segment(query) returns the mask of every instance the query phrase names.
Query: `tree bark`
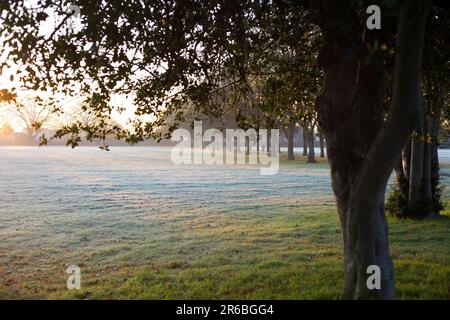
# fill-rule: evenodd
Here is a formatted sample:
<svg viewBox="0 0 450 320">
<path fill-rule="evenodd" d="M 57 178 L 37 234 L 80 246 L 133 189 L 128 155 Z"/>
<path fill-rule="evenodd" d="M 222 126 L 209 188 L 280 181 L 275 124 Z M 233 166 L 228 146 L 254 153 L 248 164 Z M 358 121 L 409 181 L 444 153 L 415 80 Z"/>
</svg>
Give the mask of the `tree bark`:
<svg viewBox="0 0 450 320">
<path fill-rule="evenodd" d="M 421 185 L 422 185 L 421 189 L 422 195 L 423 211 L 422 213 L 423 217 L 427 217 L 433 215 L 432 207 L 433 199 L 432 192 L 431 177 L 432 173 L 431 162 L 431 142 L 429 139 L 431 135 L 432 123 L 432 119 L 424 112 L 424 131 L 426 135 L 424 143 L 423 173 Z"/>
<path fill-rule="evenodd" d="M 316 163 L 315 154 L 315 148 L 314 150 L 315 145 L 314 140 L 314 127 L 310 127 L 309 129 L 308 127 L 308 156 L 307 163 Z"/>
<path fill-rule="evenodd" d="M 417 152 L 422 147 L 418 147 L 418 141 L 410 141 L 404 149 L 402 153 L 402 157 L 395 168 L 397 186 L 399 190 L 405 198 L 412 202 L 408 204 L 407 211 L 401 216 L 412 218 L 424 218 L 438 216 L 439 210 L 439 204 L 435 203 L 437 196 L 437 187 L 439 183 L 439 161 L 437 153 L 437 139 L 440 117 L 440 111 L 434 114 L 429 111 L 423 110 L 423 129 L 422 136 L 423 152 Z M 414 186 L 412 195 L 410 193 L 410 185 Z M 411 180 L 410 181 L 410 177 L 415 177 Z M 410 152 L 414 149 L 416 152 Z"/>
<path fill-rule="evenodd" d="M 259 154 L 260 148 L 260 138 L 259 133 L 256 138 L 256 149 Z"/>
<path fill-rule="evenodd" d="M 344 243 L 344 289 L 343 298 L 348 299 L 394 299 L 394 272 L 388 244 L 388 228 L 385 216 L 384 199 L 388 179 L 417 122 L 419 111 L 420 77 L 425 26 L 430 4 L 430 0 L 403 2 L 398 27 L 393 101 L 387 121 L 382 128 L 383 81 L 383 65 L 381 59 L 374 59 L 368 64 L 361 63 L 365 56 L 361 39 L 361 27 L 353 2 L 334 0 L 322 0 L 320 5 L 318 22 L 324 37 L 324 45 L 319 54 L 319 64 L 324 68 L 324 81 L 322 94 L 317 100 L 317 110 L 320 124 L 325 134 L 333 188 L 337 203 Z M 372 265 L 379 266 L 381 273 L 381 289 L 369 289 L 366 282 L 368 279 L 367 268 Z M 367 37 L 376 37 L 378 32 L 367 30 Z"/>
<path fill-rule="evenodd" d="M 411 151 L 410 171 L 409 176 L 409 192 L 408 205 L 410 211 L 415 212 L 418 210 L 418 207 L 422 201 L 421 196 L 422 198 L 422 179 L 424 175 L 424 138 L 425 134 L 424 127 L 424 118 L 425 110 L 423 100 L 421 97 L 420 110 L 420 115 L 418 123 L 412 138 Z"/>
<path fill-rule="evenodd" d="M 410 138 L 402 152 L 402 156 L 401 154 L 402 160 L 403 174 L 407 180 L 408 184 L 407 193 L 406 191 L 405 195 L 409 195 L 409 182 L 410 170 L 411 152 L 411 148 L 412 142 Z"/>
<path fill-rule="evenodd" d="M 394 169 L 396 174 L 396 181 L 398 189 L 403 196 L 407 199 L 408 199 L 409 193 L 409 176 L 405 176 L 404 171 L 402 157 L 399 157 L 399 161 Z"/>
<path fill-rule="evenodd" d="M 306 125 L 303 125 L 302 127 L 303 145 L 303 156 L 307 156 L 308 154 L 308 131 Z"/>
<path fill-rule="evenodd" d="M 320 157 L 323 158 L 325 157 L 325 148 L 324 137 L 322 133 L 320 131 L 319 135 L 320 145 Z"/>
<path fill-rule="evenodd" d="M 408 201 L 409 195 L 409 182 L 410 172 L 411 150 L 411 138 L 402 151 L 398 161 L 394 169 L 396 176 L 396 185 L 399 191 L 402 195 L 405 200 Z"/>
<path fill-rule="evenodd" d="M 441 108 L 439 107 L 435 113 L 432 119 L 432 126 L 430 131 L 431 133 L 431 172 L 431 185 L 433 201 L 433 213 L 438 214 L 440 210 L 440 200 L 437 195 L 440 179 L 440 168 L 438 152 L 438 143 L 439 127 L 441 116 Z"/>
<path fill-rule="evenodd" d="M 294 139 L 295 129 L 295 125 L 290 125 L 288 128 L 287 132 L 288 148 L 288 160 L 295 160 L 294 151 Z"/>
</svg>

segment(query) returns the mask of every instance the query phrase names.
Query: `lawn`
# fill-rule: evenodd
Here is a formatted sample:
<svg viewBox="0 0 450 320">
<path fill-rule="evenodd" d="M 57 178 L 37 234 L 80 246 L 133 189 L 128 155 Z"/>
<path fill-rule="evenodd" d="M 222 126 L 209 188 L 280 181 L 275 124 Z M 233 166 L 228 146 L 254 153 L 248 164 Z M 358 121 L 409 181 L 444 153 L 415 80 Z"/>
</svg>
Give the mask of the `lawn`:
<svg viewBox="0 0 450 320">
<path fill-rule="evenodd" d="M 275 188 L 268 193 L 275 194 L 239 203 L 235 187 L 210 195 L 180 194 L 176 199 L 186 197 L 185 201 L 171 204 L 171 198 L 147 198 L 134 192 L 133 204 L 109 196 L 109 202 L 95 202 L 106 197 L 100 185 L 116 195 L 125 191 L 100 174 L 96 179 L 98 190 L 81 202 L 89 203 L 89 208 L 71 206 L 72 212 L 64 207 L 67 201 L 46 205 L 46 196 L 42 195 L 39 209 L 32 213 L 15 210 L 13 219 L 0 219 L 0 298 L 87 299 L 339 299 L 343 282 L 343 266 L 340 229 L 332 196 L 327 193 L 314 195 L 316 184 L 327 185 L 327 165 L 323 162 L 311 166 L 300 162 L 290 163 L 283 162 L 280 180 L 289 187 L 284 198 Z M 421 221 L 402 221 L 389 217 L 391 251 L 396 269 L 397 297 L 401 299 L 449 299 L 450 277 L 450 210 L 446 209 L 444 219 Z M 67 290 L 65 268 L 71 264 L 79 265 L 82 273 L 81 290 Z M 295 172 L 313 172 L 310 177 L 312 184 L 299 191 L 287 181 Z M 241 192 L 257 194 L 268 191 L 241 185 L 235 180 Z M 76 176 L 76 184 L 72 178 L 72 189 L 88 188 L 83 177 Z M 109 180 L 117 175 L 115 169 L 107 174 Z M 26 207 L 36 208 L 37 199 Z M 68 164 L 65 163 L 66 175 L 71 175 Z M 214 205 L 208 205 L 208 196 Z M 445 194 L 446 199 L 450 198 L 447 190 Z M 59 172 L 56 166 L 52 172 Z M 58 212 L 56 206 L 63 207 Z"/>
<path fill-rule="evenodd" d="M 177 233 L 131 251 L 118 259 L 123 264 L 110 274 L 107 270 L 98 270 L 98 275 L 89 274 L 84 281 L 85 289 L 72 295 L 57 293 L 50 297 L 153 299 L 339 299 L 342 288 L 342 261 L 341 238 L 335 212 L 331 207 L 306 207 L 280 211 L 275 208 L 252 215 L 237 212 L 227 218 L 203 216 L 197 223 L 191 223 L 188 215 L 172 221 Z M 402 221 L 393 218 L 389 220 L 391 231 L 391 249 L 396 269 L 397 297 L 401 299 L 449 299 L 450 277 L 450 258 L 449 254 L 450 234 L 450 216 L 446 219 L 420 222 Z M 136 270 L 134 266 L 148 264 Z M 92 265 L 97 260 L 92 257 Z M 97 259 L 104 260 L 101 254 Z"/>
</svg>

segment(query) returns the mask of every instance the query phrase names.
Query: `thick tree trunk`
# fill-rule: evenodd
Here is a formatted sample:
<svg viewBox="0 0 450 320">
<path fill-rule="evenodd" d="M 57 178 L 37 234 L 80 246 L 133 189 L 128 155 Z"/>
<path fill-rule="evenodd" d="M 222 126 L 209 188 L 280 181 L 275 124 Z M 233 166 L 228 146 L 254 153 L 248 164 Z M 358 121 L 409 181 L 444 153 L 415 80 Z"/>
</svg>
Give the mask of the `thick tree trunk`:
<svg viewBox="0 0 450 320">
<path fill-rule="evenodd" d="M 361 188 L 356 188 L 355 193 L 350 195 L 351 202 L 349 203 L 345 213 L 346 219 L 344 232 L 344 247 L 345 277 L 343 298 L 348 299 L 390 299 L 394 297 L 394 275 L 392 259 L 390 258 L 388 239 L 388 225 L 385 217 L 384 202 L 384 192 L 381 191 L 369 190 L 364 191 L 365 187 L 361 185 Z M 381 276 L 380 289 L 370 290 L 367 284 L 369 266 L 378 266 L 381 272 Z M 365 192 L 370 192 L 369 198 Z M 364 181 L 360 181 L 359 184 L 364 184 Z"/>
<path fill-rule="evenodd" d="M 337 204 L 344 242 L 345 286 L 343 298 L 348 299 L 390 299 L 394 297 L 394 272 L 388 244 L 388 230 L 384 208 L 384 198 L 387 182 L 416 124 L 419 113 L 420 78 L 424 33 L 430 0 L 403 2 L 398 29 L 393 104 L 387 121 L 382 129 L 383 75 L 383 63 L 378 59 L 372 59 L 370 64 L 363 64 L 365 52 L 356 48 L 364 47 L 361 43 L 361 27 L 353 2 L 338 0 L 322 0 L 320 4 L 318 22 L 324 37 L 324 46 L 319 53 L 319 62 L 324 70 L 324 84 L 322 94 L 317 100 L 317 110 L 320 124 L 325 134 L 333 188 Z M 379 267 L 381 284 L 380 288 L 369 288 L 367 281 L 369 277 L 368 269 L 371 265 Z M 379 36 L 376 31 L 367 31 L 367 40 Z"/>
<path fill-rule="evenodd" d="M 315 151 L 314 146 L 315 148 L 314 137 L 314 127 L 310 127 L 309 129 L 308 127 L 308 156 L 307 163 L 316 163 L 315 155 Z"/>
<path fill-rule="evenodd" d="M 294 151 L 294 141 L 295 127 L 296 126 L 292 125 L 288 127 L 287 131 L 288 149 L 288 160 L 295 160 Z"/>
<path fill-rule="evenodd" d="M 320 145 L 320 157 L 323 158 L 325 157 L 325 148 L 324 137 L 322 133 L 320 131 L 319 135 Z"/>
<path fill-rule="evenodd" d="M 303 145 L 303 156 L 307 156 L 308 154 L 308 131 L 306 125 L 303 125 L 302 127 Z"/>
</svg>

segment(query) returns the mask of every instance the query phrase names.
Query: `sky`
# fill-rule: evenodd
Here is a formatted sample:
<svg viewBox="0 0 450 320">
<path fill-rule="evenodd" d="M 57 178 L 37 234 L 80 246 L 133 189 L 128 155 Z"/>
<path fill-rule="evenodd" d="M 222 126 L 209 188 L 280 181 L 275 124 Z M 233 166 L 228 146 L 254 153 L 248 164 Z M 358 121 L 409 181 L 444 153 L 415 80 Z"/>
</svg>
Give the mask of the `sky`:
<svg viewBox="0 0 450 320">
<path fill-rule="evenodd" d="M 23 89 L 21 84 L 16 76 L 19 69 L 22 69 L 22 65 L 16 65 L 6 69 L 1 70 L 0 79 L 0 89 L 8 89 L 15 88 L 19 98 L 23 97 L 36 95 L 37 93 L 32 91 Z M 132 99 L 121 95 L 114 95 L 111 101 L 112 105 L 119 105 L 125 108 L 126 110 L 120 114 L 116 112 L 111 117 L 122 125 L 126 127 L 129 119 L 135 119 L 134 113 L 135 109 Z M 7 110 L 12 106 L 8 106 L 3 103 L 0 103 L 0 128 L 6 121 L 10 124 L 16 132 L 20 132 L 25 128 L 21 122 L 12 112 Z M 64 109 L 69 110 L 78 107 L 83 100 L 82 97 L 70 97 L 61 95 L 58 97 L 62 102 Z M 55 20 L 55 15 L 50 12 L 46 12 L 51 16 L 41 25 L 41 33 L 48 36 L 59 22 Z M 80 28 L 81 26 L 75 19 L 71 22 L 74 28 Z M 40 92 L 38 94 L 43 97 L 48 97 L 50 93 Z M 31 0 L 27 2 L 31 5 L 36 5 L 37 0 Z M 12 74 L 14 77 L 13 81 L 9 80 Z"/>
</svg>

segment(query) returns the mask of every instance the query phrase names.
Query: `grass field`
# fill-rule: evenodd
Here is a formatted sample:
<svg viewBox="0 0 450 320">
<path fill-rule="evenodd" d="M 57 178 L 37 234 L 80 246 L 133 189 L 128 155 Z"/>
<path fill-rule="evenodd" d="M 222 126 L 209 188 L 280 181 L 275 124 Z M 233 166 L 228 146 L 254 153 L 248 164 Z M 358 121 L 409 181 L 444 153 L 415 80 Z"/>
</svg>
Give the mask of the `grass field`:
<svg viewBox="0 0 450 320">
<path fill-rule="evenodd" d="M 339 299 L 342 288 L 343 268 L 341 241 L 338 220 L 329 184 L 328 168 L 325 162 L 309 165 L 302 162 L 288 163 L 283 160 L 280 174 L 275 177 L 261 177 L 258 170 L 234 167 L 201 169 L 168 167 L 166 154 L 156 156 L 144 148 L 138 152 L 119 149 L 107 154 L 86 148 L 75 151 L 55 149 L 51 151 L 3 149 L 0 159 L 1 196 L 4 200 L 0 213 L 0 298 L 147 299 Z M 444 219 L 423 221 L 403 221 L 389 217 L 391 250 L 396 269 L 397 297 L 403 299 L 450 299 L 450 211 L 446 210 Z M 65 269 L 72 264 L 78 265 L 82 270 L 81 290 L 67 290 Z M 444 163 L 444 173 L 450 171 L 449 163 Z M 450 199 L 447 189 L 444 198 Z M 30 161 L 30 154 L 38 155 Z"/>
<path fill-rule="evenodd" d="M 236 216 L 225 219 L 205 218 L 205 222 L 192 225 L 185 229 L 180 227 L 180 233 L 169 241 L 145 247 L 123 256 L 123 260 L 133 260 L 137 256 L 151 263 L 129 279 L 125 276 L 115 275 L 115 281 L 109 285 L 95 287 L 99 282 L 92 278 L 93 290 L 82 291 L 75 297 L 168 299 L 338 299 L 342 288 L 342 256 L 339 231 L 334 211 L 327 207 L 304 207 L 297 210 L 272 214 L 268 212 L 257 218 L 244 218 Z M 430 221 L 419 223 L 401 222 L 391 218 L 392 253 L 395 260 L 398 298 L 442 299 L 449 298 L 450 277 L 449 236 L 450 219 L 444 222 Z"/>
</svg>

